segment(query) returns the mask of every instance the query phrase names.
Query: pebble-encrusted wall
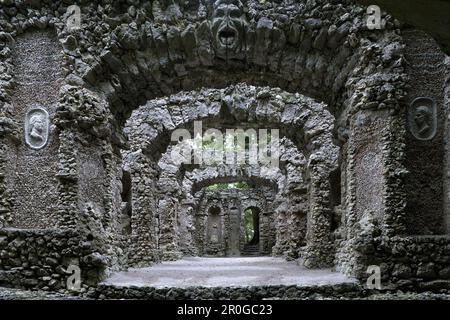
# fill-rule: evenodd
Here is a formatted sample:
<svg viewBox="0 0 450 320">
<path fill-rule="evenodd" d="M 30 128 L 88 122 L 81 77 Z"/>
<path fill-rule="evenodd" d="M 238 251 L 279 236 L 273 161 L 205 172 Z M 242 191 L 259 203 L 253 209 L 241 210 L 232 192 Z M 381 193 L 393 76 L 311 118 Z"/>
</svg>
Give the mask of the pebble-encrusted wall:
<svg viewBox="0 0 450 320">
<path fill-rule="evenodd" d="M 84 238 L 76 231 L 36 230 L 8 230 L 2 229 L 0 233 L 0 285 L 23 287 L 29 289 L 35 289 L 58 290 L 67 288 L 67 280 L 73 273 L 69 270 L 69 266 L 76 266 L 80 268 L 83 281 L 83 287 L 95 285 L 102 277 L 108 263 L 96 249 L 96 243 Z"/>
<path fill-rule="evenodd" d="M 57 105 L 59 88 L 62 83 L 62 68 L 61 46 L 52 30 L 29 32 L 17 38 L 12 51 L 12 57 L 14 65 L 14 79 L 15 85 L 12 91 L 12 112 L 14 121 L 19 125 L 20 141 L 8 143 L 7 158 L 6 182 L 13 198 L 11 202 L 12 208 L 11 226 L 26 229 L 39 229 L 55 223 L 58 196 L 56 175 L 58 160 L 57 152 L 58 148 L 58 135 L 54 123 L 54 118 Z"/>
<path fill-rule="evenodd" d="M 163 170 L 158 166 L 168 146 L 168 133 L 181 124 L 189 124 L 206 111 L 217 125 L 221 111 L 232 113 L 236 124 L 249 117 L 252 104 L 257 108 L 253 119 L 258 123 L 281 126 L 297 147 L 303 146 L 307 169 L 302 183 L 287 194 L 296 206 L 278 206 L 275 218 L 277 244 L 272 250 L 293 258 L 300 257 L 307 267 L 336 266 L 337 270 L 363 278 L 368 265 L 385 262 L 385 276 L 398 285 L 396 273 L 409 278 L 404 266 L 410 263 L 412 286 L 447 277 L 445 264 L 448 244 L 448 146 L 444 141 L 448 133 L 448 61 L 426 37 L 407 28 L 385 13 L 381 30 L 368 30 L 366 9 L 349 1 L 304 0 L 300 1 L 178 1 L 100 0 L 79 2 L 81 23 L 78 29 L 70 27 L 67 1 L 23 1 L 3 0 L 0 11 L 0 272 L 3 283 L 21 286 L 56 288 L 64 283 L 60 267 L 66 267 L 66 258 L 78 258 L 86 283 L 94 283 L 109 271 L 131 265 L 144 266 L 163 259 L 176 259 L 185 254 L 198 254 L 193 250 L 181 250 L 177 234 L 189 234 L 189 223 L 178 225 L 179 216 L 193 216 L 191 199 L 183 195 L 180 169 Z M 306 211 L 306 243 L 299 241 L 290 254 L 285 250 L 300 229 Z M 408 243 L 408 259 L 403 262 L 389 246 L 393 243 Z M 433 162 L 417 159 L 416 149 L 421 154 L 433 149 Z M 231 17 L 217 7 L 221 5 L 235 5 L 236 14 Z M 428 54 L 441 68 L 433 69 L 422 62 Z M 28 248 L 44 253 L 36 259 Z M 233 28 L 224 29 L 224 21 L 231 21 Z M 310 198 L 305 211 L 303 198 L 305 194 Z M 416 234 L 442 236 L 422 238 Z M 433 185 L 423 185 L 432 177 Z M 432 210 L 422 211 L 430 203 Z M 420 52 L 410 51 L 417 46 Z"/>
<path fill-rule="evenodd" d="M 433 39 L 424 33 L 416 30 L 404 31 L 404 36 L 406 44 L 405 52 L 406 70 L 411 80 L 406 101 L 407 134 L 406 138 L 407 144 L 407 153 L 406 166 L 410 173 L 406 181 L 408 196 L 406 222 L 408 234 L 413 235 L 438 235 L 447 233 L 447 226 L 443 222 L 444 216 L 447 211 L 443 209 L 444 201 L 448 198 L 448 194 L 444 197 L 443 179 L 448 173 L 443 173 L 445 143 L 444 136 L 444 127 L 448 113 L 444 104 L 444 83 L 447 70 L 444 65 L 445 54 L 439 48 Z M 422 120 L 421 111 L 425 121 Z"/>
<path fill-rule="evenodd" d="M 259 211 L 259 233 L 257 247 L 257 253 L 261 255 L 270 255 L 272 247 L 275 245 L 275 234 L 274 215 L 272 204 L 275 197 L 275 192 L 269 187 L 262 186 L 257 189 L 234 189 L 219 191 L 199 191 L 196 195 L 198 202 L 198 206 L 196 206 L 194 238 L 200 254 L 212 256 L 234 256 L 245 255 L 245 243 L 244 218 L 245 210 L 249 208 L 257 208 Z M 237 228 L 237 235 L 232 235 L 234 218 L 238 224 Z M 210 218 L 217 214 L 219 219 L 215 220 Z M 238 217 L 232 217 L 233 214 Z"/>
</svg>

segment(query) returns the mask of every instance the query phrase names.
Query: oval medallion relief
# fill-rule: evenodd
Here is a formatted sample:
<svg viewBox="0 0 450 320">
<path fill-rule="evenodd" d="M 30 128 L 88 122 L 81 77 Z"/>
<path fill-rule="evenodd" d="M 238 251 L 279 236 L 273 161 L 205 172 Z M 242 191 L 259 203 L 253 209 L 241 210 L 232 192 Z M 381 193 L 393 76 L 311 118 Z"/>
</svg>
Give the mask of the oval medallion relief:
<svg viewBox="0 0 450 320">
<path fill-rule="evenodd" d="M 433 100 L 429 98 L 420 97 L 414 100 L 411 105 L 409 111 L 408 119 L 409 125 L 410 130 L 412 134 L 416 139 L 425 141 L 433 139 L 436 134 L 437 128 L 437 113 L 436 106 Z"/>
<path fill-rule="evenodd" d="M 44 109 L 40 107 L 36 107 L 29 110 L 26 116 L 25 123 L 25 140 L 27 145 L 31 148 L 37 150 L 41 149 L 46 146 L 48 141 L 49 129 L 49 117 L 48 112 Z"/>
</svg>

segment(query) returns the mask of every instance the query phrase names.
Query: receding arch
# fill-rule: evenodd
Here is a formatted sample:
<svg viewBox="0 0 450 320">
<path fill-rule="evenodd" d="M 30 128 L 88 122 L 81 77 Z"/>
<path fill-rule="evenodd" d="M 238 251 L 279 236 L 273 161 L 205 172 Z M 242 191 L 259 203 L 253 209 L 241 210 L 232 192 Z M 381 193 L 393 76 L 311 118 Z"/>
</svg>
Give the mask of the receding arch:
<svg viewBox="0 0 450 320">
<path fill-rule="evenodd" d="M 173 132 L 178 129 L 192 129 L 195 121 L 205 122 L 205 128 L 214 124 L 219 125 L 226 120 L 221 117 L 221 111 L 226 108 L 234 119 L 229 119 L 229 123 L 264 123 L 265 128 L 278 128 L 281 132 L 281 136 L 291 136 L 301 150 L 309 156 L 315 152 L 317 157 L 320 153 L 329 153 L 323 155 L 330 158 L 330 162 L 336 161 L 336 157 L 330 154 L 336 150 L 333 141 L 334 118 L 326 109 L 324 104 L 318 103 L 311 99 L 297 94 L 290 94 L 280 89 L 274 89 L 266 87 L 256 87 L 240 84 L 226 89 L 206 89 L 199 92 L 191 92 L 187 95 L 183 93 L 168 98 L 151 101 L 141 107 L 132 114 L 129 120 L 129 124 L 140 123 L 142 127 L 138 130 L 131 130 L 129 125 L 125 131 L 129 135 L 131 144 L 137 146 L 149 155 L 162 154 L 167 150 Z"/>
<path fill-rule="evenodd" d="M 291 92 L 300 92 L 326 102 L 336 117 L 346 106 L 341 105 L 345 99 L 348 79 L 361 77 L 357 68 L 368 47 L 374 43 L 380 42 L 387 36 L 398 41 L 393 22 L 387 23 L 383 32 L 372 33 L 368 37 L 365 23 L 365 9 L 356 10 L 348 4 L 329 4 L 328 19 L 318 22 L 310 16 L 311 11 L 321 12 L 320 2 L 306 4 L 301 1 L 288 4 L 293 8 L 285 12 L 285 19 L 274 20 L 271 10 L 258 3 L 248 2 L 239 7 L 246 8 L 238 18 L 229 20 L 234 24 L 233 39 L 233 50 L 224 50 L 220 34 L 224 28 L 214 27 L 227 17 L 215 15 L 214 1 L 201 0 L 193 2 L 202 9 L 202 14 L 193 20 L 190 9 L 177 3 L 173 3 L 179 15 L 176 19 L 164 21 L 165 28 L 161 28 L 161 21 L 155 21 L 153 17 L 132 25 L 122 24 L 111 30 L 110 40 L 103 50 L 99 60 L 86 62 L 87 67 L 79 70 L 77 75 L 85 84 L 100 91 L 110 103 L 112 112 L 120 123 L 124 123 L 132 111 L 148 100 L 170 95 L 182 91 L 198 90 L 203 87 L 223 88 L 239 82 L 262 86 L 280 87 Z M 120 10 L 116 9 L 115 13 L 120 18 Z M 174 21 L 182 23 L 182 27 Z"/>
<path fill-rule="evenodd" d="M 159 154 L 167 153 L 170 142 L 170 137 L 175 130 L 188 128 L 198 120 L 207 122 L 207 126 L 215 125 L 220 127 L 224 120 L 223 115 L 231 116 L 229 123 L 263 123 L 280 129 L 282 135 L 290 136 L 294 143 L 307 160 L 308 174 L 312 184 L 318 186 L 311 189 L 309 196 L 308 225 L 308 264 L 313 265 L 324 265 L 326 259 L 332 259 L 332 254 L 326 250 L 315 250 L 315 246 L 329 248 L 330 236 L 319 230 L 330 229 L 327 225 L 330 221 L 328 203 L 322 195 L 329 193 L 329 176 L 337 167 L 338 148 L 333 142 L 334 117 L 326 110 L 325 105 L 298 94 L 290 94 L 280 89 L 256 87 L 240 84 L 226 89 L 205 89 L 199 92 L 182 93 L 163 99 L 151 101 L 134 112 L 129 120 L 129 125 L 126 130 L 130 138 L 131 149 L 141 152 L 146 158 L 145 162 L 155 164 L 160 158 Z M 157 201 L 155 209 L 159 217 L 159 223 L 170 228 L 176 228 L 175 210 L 183 205 L 180 199 L 173 197 L 165 200 L 164 196 Z M 175 177 L 179 172 L 175 165 L 168 163 L 164 166 L 170 170 L 161 172 L 157 184 L 161 194 L 176 194 L 180 192 Z M 175 231 L 170 237 L 166 231 L 160 248 L 166 252 L 172 252 L 167 249 L 176 250 L 178 241 Z M 174 250 L 169 256 L 176 258 L 180 254 Z M 173 210 L 168 211 L 169 204 Z M 314 255 L 316 251 L 320 257 Z M 321 226 L 316 224 L 320 221 Z"/>
<path fill-rule="evenodd" d="M 195 238 L 195 244 L 200 250 L 199 255 L 238 256 L 246 255 L 250 249 L 252 255 L 271 254 L 275 241 L 275 230 L 273 204 L 276 194 L 275 190 L 268 183 L 254 188 L 244 188 L 242 189 L 233 187 L 222 189 L 209 189 L 206 187 L 195 193 L 195 221 L 196 227 L 194 236 Z M 261 220 L 258 215 L 255 220 L 257 231 L 255 239 L 255 243 L 248 244 L 245 237 L 245 208 L 255 208 L 257 215 L 261 214 Z M 219 241 L 213 243 L 211 240 L 211 235 L 218 230 L 221 230 Z M 261 238 L 258 232 L 261 228 Z"/>
<path fill-rule="evenodd" d="M 292 10 L 283 18 L 272 21 L 274 8 L 269 9 L 255 1 L 249 2 L 250 9 L 246 16 L 250 23 L 248 30 L 248 45 L 244 46 L 243 56 L 223 57 L 214 45 L 214 39 L 207 15 L 201 7 L 206 1 L 190 1 L 188 5 L 164 1 L 164 3 L 152 2 L 156 7 L 154 16 L 149 4 L 132 22 L 126 14 L 128 7 L 125 3 L 112 2 L 99 17 L 95 3 L 81 3 L 84 21 L 102 21 L 102 28 L 93 29 L 96 24 L 90 24 L 73 34 L 65 30 L 64 14 L 54 18 L 50 3 L 42 3 L 42 10 L 27 10 L 24 4 L 6 4 L 12 10 L 16 5 L 22 14 L 12 16 L 4 15 L 7 27 L 0 38 L 8 42 L 31 26 L 42 28 L 47 25 L 55 29 L 64 49 L 65 82 L 73 86 L 76 90 L 62 90 L 62 99 L 57 112 L 61 143 L 59 169 L 57 176 L 65 187 L 60 190 L 58 209 L 64 227 L 78 229 L 79 217 L 73 213 L 78 201 L 86 201 L 86 196 L 77 197 L 76 192 L 84 186 L 77 181 L 77 171 L 72 162 L 80 154 L 79 139 L 89 142 L 101 140 L 102 144 L 95 144 L 95 150 L 101 152 L 97 167 L 109 166 L 107 173 L 99 185 L 107 187 L 103 203 L 105 210 L 104 222 L 109 225 L 115 217 L 120 207 L 115 201 L 113 193 L 118 195 L 117 186 L 120 182 L 120 170 L 114 170 L 121 165 L 118 149 L 127 146 L 117 135 L 130 113 L 147 100 L 201 87 L 211 86 L 222 88 L 244 81 L 250 84 L 279 87 L 289 92 L 301 92 L 320 101 L 325 101 L 337 120 L 342 110 L 346 111 L 338 123 L 342 128 L 344 142 L 349 137 L 348 161 L 342 169 L 347 178 L 345 193 L 348 203 L 342 203 L 346 212 L 344 217 L 349 226 L 345 240 L 353 241 L 353 226 L 358 223 L 359 215 L 353 204 L 358 196 L 354 181 L 371 181 L 356 172 L 355 149 L 361 144 L 359 138 L 365 134 L 362 127 L 345 131 L 352 121 L 359 118 L 359 112 L 373 112 L 377 109 L 386 109 L 391 112 L 381 126 L 372 128 L 375 133 L 368 139 L 379 140 L 383 150 L 382 167 L 386 179 L 383 183 L 383 193 L 377 194 L 375 201 L 386 201 L 386 209 L 379 214 L 384 234 L 401 234 L 404 213 L 402 182 L 404 172 L 401 155 L 405 149 L 402 145 L 403 125 L 398 111 L 403 109 L 404 88 L 402 50 L 402 38 L 391 18 L 386 16 L 386 28 L 369 33 L 365 29 L 365 12 L 362 7 L 336 2 L 326 4 L 326 12 L 321 12 L 323 1 L 299 1 L 292 4 Z M 145 237 L 146 245 L 135 251 L 130 250 L 129 262 L 146 264 L 157 260 L 150 252 L 159 240 L 148 236 L 155 226 L 159 226 L 157 210 L 183 207 L 184 203 L 156 203 L 152 193 L 154 182 L 160 173 L 155 163 L 149 163 L 139 150 L 131 150 L 130 157 L 142 158 L 134 162 L 133 194 L 147 193 L 147 198 L 133 202 L 139 205 L 138 227 L 130 237 L 131 242 L 140 237 Z M 7 42 L 1 61 L 7 79 L 0 84 L 5 105 L 1 112 L 7 121 L 15 117 L 8 112 L 14 80 L 9 50 Z M 177 20 L 165 20 L 164 15 L 158 15 L 159 5 L 163 11 L 169 2 L 181 10 Z M 128 243 L 109 235 L 109 227 L 104 240 L 117 250 L 116 243 Z M 79 103 L 78 95 L 82 91 L 89 91 L 96 99 L 88 99 Z M 310 187 L 328 189 L 328 184 L 321 185 L 321 180 L 312 182 Z M 348 254 L 341 255 L 351 270 L 355 253 L 348 261 Z M 16 138 L 17 130 L 6 127 L 6 135 Z M 320 162 L 320 152 L 307 159 L 313 163 Z M 316 15 L 326 14 L 327 19 L 312 19 Z M 6 190 L 2 197 L 8 201 L 12 198 Z M 114 254 L 110 260 L 109 249 L 105 255 L 107 261 L 114 261 Z M 323 173 L 321 168 L 314 167 L 316 176 Z M 322 195 L 326 200 L 329 196 L 325 191 Z M 1 157 L 2 164 L 9 159 Z"/>
</svg>

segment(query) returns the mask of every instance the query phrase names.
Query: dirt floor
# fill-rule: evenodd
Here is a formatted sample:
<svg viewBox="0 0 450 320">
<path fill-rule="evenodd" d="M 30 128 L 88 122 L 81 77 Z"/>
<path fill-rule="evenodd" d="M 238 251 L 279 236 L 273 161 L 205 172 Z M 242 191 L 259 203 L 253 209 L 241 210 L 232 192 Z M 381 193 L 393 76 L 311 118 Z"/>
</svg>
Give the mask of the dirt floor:
<svg viewBox="0 0 450 320">
<path fill-rule="evenodd" d="M 301 287 L 326 285 L 330 286 L 356 283 L 356 281 L 330 269 L 314 270 L 305 269 L 294 262 L 288 262 L 281 258 L 265 257 L 237 258 L 202 258 L 196 257 L 158 264 L 148 268 L 130 269 L 126 272 L 117 272 L 102 283 L 107 286 L 128 287 L 176 288 L 200 287 L 225 287 L 280 286 L 297 286 Z M 95 297 L 88 292 L 77 296 L 69 295 L 63 290 L 59 293 L 55 293 L 43 291 L 30 291 L 0 287 L 0 300 L 58 300 L 89 299 Z M 450 291 L 443 290 L 439 293 L 425 292 L 419 293 L 415 292 L 387 291 L 360 296 L 357 291 L 352 297 L 343 297 L 339 299 L 388 300 L 450 300 Z M 320 296 L 310 298 L 321 300 Z"/>
<path fill-rule="evenodd" d="M 194 285 L 205 287 L 236 286 L 240 287 L 249 286 L 274 285 L 295 285 L 299 286 L 316 285 L 330 285 L 344 283 L 352 283 L 356 281 L 330 269 L 316 270 L 311 270 L 301 267 L 295 262 L 288 262 L 281 258 L 268 257 L 234 258 L 206 258 L 194 257 L 171 262 L 165 262 L 148 268 L 130 269 L 126 272 L 115 273 L 103 283 L 121 286 L 148 286 L 157 288 L 170 287 L 186 288 Z"/>
</svg>

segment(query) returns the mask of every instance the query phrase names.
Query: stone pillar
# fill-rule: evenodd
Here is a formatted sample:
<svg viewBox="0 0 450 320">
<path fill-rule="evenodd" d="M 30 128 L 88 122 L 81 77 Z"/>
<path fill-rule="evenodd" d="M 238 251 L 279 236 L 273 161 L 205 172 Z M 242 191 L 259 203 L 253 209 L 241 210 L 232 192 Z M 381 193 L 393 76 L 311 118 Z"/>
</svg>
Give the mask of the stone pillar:
<svg viewBox="0 0 450 320">
<path fill-rule="evenodd" d="M 59 186 L 58 190 L 59 194 L 58 209 L 58 215 L 60 222 L 60 228 L 75 229 L 77 228 L 79 214 L 77 214 L 80 210 L 78 203 L 78 176 L 76 154 L 76 148 L 74 142 L 75 134 L 68 129 L 61 131 L 59 138 L 60 140 L 60 146 L 58 151 L 59 159 L 59 169 L 56 175 L 59 181 Z"/>
<path fill-rule="evenodd" d="M 310 203 L 308 215 L 307 238 L 307 245 L 301 255 L 304 265 L 309 268 L 315 268 L 328 267 L 332 265 L 334 258 L 334 249 L 330 238 L 331 226 L 330 191 L 329 171 L 326 166 L 314 165 L 309 168 L 310 172 Z"/>
<path fill-rule="evenodd" d="M 159 200 L 157 209 L 159 220 L 159 248 L 161 255 L 162 260 L 175 260 L 180 259 L 182 255 L 178 247 L 178 231 L 177 229 L 179 209 L 179 203 L 177 199 L 168 197 Z"/>
<path fill-rule="evenodd" d="M 181 201 L 180 212 L 180 222 L 179 237 L 178 241 L 180 250 L 183 254 L 194 256 L 198 255 L 198 249 L 195 244 L 194 235 L 195 228 L 194 205 L 193 199 L 184 199 Z"/>
<path fill-rule="evenodd" d="M 274 214 L 274 218 L 275 222 L 274 223 L 276 229 L 275 240 L 276 238 L 275 244 L 272 249 L 272 255 L 276 256 L 283 255 L 286 248 L 287 243 L 286 238 L 288 235 L 288 229 L 286 223 L 287 223 L 286 218 L 286 214 L 288 201 L 279 195 L 277 195 L 275 202 L 274 209 L 275 207 Z"/>
<path fill-rule="evenodd" d="M 157 208 L 155 189 L 156 172 L 153 164 L 139 151 L 125 155 L 124 161 L 129 168 L 132 186 L 131 190 L 132 194 L 131 236 L 130 238 L 131 246 L 129 250 L 129 264 L 138 267 L 147 266 L 155 262 L 160 260 L 160 254 L 158 250 L 158 238 L 159 230 L 157 221 L 158 217 L 156 216 Z"/>
<path fill-rule="evenodd" d="M 8 190 L 9 200 L 2 207 L 14 207 L 8 214 L 12 217 L 8 225 L 20 229 L 54 229 L 58 224 L 57 209 L 58 197 L 58 182 L 55 177 L 58 169 L 58 133 L 54 125 L 55 121 L 55 113 L 63 78 L 61 65 L 64 63 L 61 54 L 61 47 L 56 36 L 52 30 L 33 30 L 20 35 L 12 47 L 12 69 L 3 69 L 13 71 L 15 85 L 11 90 L 10 105 L 1 106 L 3 110 L 10 108 L 10 118 L 17 126 L 15 139 L 9 141 L 3 155 L 7 159 L 4 181 Z M 9 79 L 5 73 L 5 79 Z"/>
<path fill-rule="evenodd" d="M 445 122 L 444 145 L 445 149 L 444 174 L 444 201 L 445 223 L 446 226 L 445 231 L 446 234 L 450 234 L 450 57 L 447 56 L 445 60 L 446 74 L 446 80 L 444 90 L 444 108 L 446 117 Z"/>
<path fill-rule="evenodd" d="M 405 189 L 407 197 L 405 222 L 406 226 L 406 233 L 410 235 L 430 235 L 445 234 L 445 213 L 449 212 L 449 208 L 444 206 L 449 204 L 447 184 L 448 179 L 448 172 L 446 172 L 446 154 L 448 154 L 448 142 L 446 135 L 446 121 L 448 113 L 444 95 L 446 75 L 445 60 L 446 56 L 441 50 L 435 40 L 421 30 L 405 30 L 402 34 L 406 45 L 404 50 L 405 70 L 410 80 L 406 89 L 406 96 L 404 100 L 406 124 L 405 155 L 405 163 L 408 173 L 405 178 Z"/>
<path fill-rule="evenodd" d="M 260 252 L 263 254 L 269 254 L 271 251 L 271 244 L 272 240 L 271 233 L 272 232 L 271 227 L 271 220 L 273 217 L 273 212 L 267 210 L 270 209 L 266 206 L 263 211 L 260 212 Z"/>
</svg>

